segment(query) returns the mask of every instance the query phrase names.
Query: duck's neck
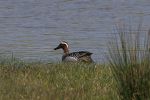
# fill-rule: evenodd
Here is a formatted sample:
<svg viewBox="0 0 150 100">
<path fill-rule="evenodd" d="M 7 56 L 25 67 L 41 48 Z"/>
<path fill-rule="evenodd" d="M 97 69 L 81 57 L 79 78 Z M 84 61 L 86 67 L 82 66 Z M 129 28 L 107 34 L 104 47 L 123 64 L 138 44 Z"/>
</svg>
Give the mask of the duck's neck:
<svg viewBox="0 0 150 100">
<path fill-rule="evenodd" d="M 69 53 L 69 49 L 66 47 L 64 47 L 63 50 L 65 55 Z"/>
</svg>

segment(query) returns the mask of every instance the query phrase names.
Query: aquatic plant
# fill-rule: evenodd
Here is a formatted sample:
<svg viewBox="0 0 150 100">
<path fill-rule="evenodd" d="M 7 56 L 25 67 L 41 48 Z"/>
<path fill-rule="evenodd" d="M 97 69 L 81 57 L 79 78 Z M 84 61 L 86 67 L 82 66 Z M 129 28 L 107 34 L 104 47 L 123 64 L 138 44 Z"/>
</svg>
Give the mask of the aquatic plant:
<svg viewBox="0 0 150 100">
<path fill-rule="evenodd" d="M 122 26 L 124 27 L 117 27 L 117 35 L 116 33 L 115 38 L 113 41 L 109 42 L 109 56 L 107 56 L 113 75 L 116 81 L 116 86 L 118 95 L 121 100 L 149 100 L 150 98 L 150 54 L 149 47 L 150 49 L 150 29 L 148 33 L 143 33 L 141 30 L 141 24 L 139 24 L 137 31 L 132 31 L 131 27 L 128 28 L 128 31 L 126 25 Z"/>
</svg>

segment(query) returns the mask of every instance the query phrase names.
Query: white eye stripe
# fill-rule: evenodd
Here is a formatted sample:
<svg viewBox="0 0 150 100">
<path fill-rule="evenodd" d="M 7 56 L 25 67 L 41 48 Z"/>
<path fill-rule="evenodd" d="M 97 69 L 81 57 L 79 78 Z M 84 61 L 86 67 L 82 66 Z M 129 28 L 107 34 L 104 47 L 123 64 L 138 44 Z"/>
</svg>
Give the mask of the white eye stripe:
<svg viewBox="0 0 150 100">
<path fill-rule="evenodd" d="M 62 41 L 61 44 L 65 44 L 67 47 L 68 48 L 69 47 L 67 43 Z"/>
</svg>

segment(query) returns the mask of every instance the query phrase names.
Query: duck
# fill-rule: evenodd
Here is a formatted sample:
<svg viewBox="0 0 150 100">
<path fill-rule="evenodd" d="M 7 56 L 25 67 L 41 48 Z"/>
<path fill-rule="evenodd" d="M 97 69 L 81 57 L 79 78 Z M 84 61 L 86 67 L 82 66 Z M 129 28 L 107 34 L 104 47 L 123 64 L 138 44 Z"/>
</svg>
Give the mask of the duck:
<svg viewBox="0 0 150 100">
<path fill-rule="evenodd" d="M 64 53 L 63 52 L 62 61 L 65 62 L 80 62 L 93 63 L 94 62 L 92 58 L 91 57 L 91 56 L 93 53 L 86 51 L 71 52 L 70 54 L 69 50 L 69 46 L 68 42 L 64 41 L 61 41 L 59 45 L 55 48 L 54 49 L 54 50 L 61 49 L 62 49 Z"/>
</svg>

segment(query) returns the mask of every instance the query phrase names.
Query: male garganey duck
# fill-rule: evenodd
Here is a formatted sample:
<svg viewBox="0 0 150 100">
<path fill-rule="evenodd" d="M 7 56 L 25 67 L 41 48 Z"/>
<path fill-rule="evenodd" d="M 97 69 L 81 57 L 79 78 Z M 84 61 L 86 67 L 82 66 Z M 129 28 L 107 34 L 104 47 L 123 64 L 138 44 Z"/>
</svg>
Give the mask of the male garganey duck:
<svg viewBox="0 0 150 100">
<path fill-rule="evenodd" d="M 55 50 L 59 49 L 63 49 L 64 53 L 64 55 L 62 57 L 62 61 L 67 62 L 83 62 L 92 63 L 93 61 L 91 57 L 92 53 L 91 53 L 87 51 L 82 51 L 69 53 L 69 46 L 67 42 L 63 41 L 61 42 L 60 43 L 56 48 L 53 49 Z"/>
</svg>

